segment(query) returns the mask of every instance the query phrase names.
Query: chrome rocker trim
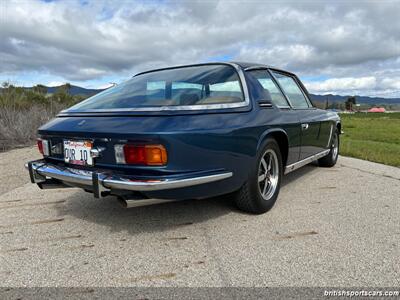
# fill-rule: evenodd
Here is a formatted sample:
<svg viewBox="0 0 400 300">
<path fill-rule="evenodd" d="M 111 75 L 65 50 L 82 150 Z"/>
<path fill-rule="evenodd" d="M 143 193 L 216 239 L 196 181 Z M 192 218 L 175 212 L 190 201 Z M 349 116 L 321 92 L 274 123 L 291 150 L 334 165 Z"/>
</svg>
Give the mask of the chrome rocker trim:
<svg viewBox="0 0 400 300">
<path fill-rule="evenodd" d="M 29 171 L 31 182 L 40 185 L 52 179 L 56 179 L 64 183 L 85 187 L 92 187 L 95 197 L 100 199 L 102 192 L 108 192 L 113 189 L 135 191 L 154 191 L 188 187 L 221 180 L 232 177 L 233 172 L 226 172 L 209 175 L 198 176 L 178 179 L 161 179 L 157 178 L 146 180 L 135 180 L 129 177 L 104 173 L 100 173 L 66 167 L 55 166 L 42 160 L 27 163 L 25 166 Z"/>
<path fill-rule="evenodd" d="M 287 166 L 286 166 L 284 175 L 285 174 L 287 174 L 299 168 L 312 162 L 329 154 L 330 150 L 331 149 L 327 149 L 323 151 L 306 158 L 302 160 Z"/>
</svg>

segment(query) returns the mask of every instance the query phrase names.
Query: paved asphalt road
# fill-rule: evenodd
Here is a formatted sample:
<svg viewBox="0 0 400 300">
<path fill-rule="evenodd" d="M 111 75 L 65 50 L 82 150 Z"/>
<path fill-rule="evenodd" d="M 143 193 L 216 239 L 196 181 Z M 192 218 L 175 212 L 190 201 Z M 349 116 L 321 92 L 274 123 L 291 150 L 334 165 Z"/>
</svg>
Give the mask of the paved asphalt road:
<svg viewBox="0 0 400 300">
<path fill-rule="evenodd" d="M 36 150 L 26 148 L 0 154 L 0 281 L 2 286 L 400 286 L 400 276 L 400 169 L 340 156 L 337 167 L 325 169 L 310 165 L 286 176 L 277 205 L 268 213 L 256 216 L 239 212 L 225 199 L 193 200 L 124 210 L 114 198 L 94 199 L 91 195 L 76 189 L 52 190 L 42 191 L 28 182 L 28 176 L 23 167 L 25 160 L 37 158 Z"/>
</svg>

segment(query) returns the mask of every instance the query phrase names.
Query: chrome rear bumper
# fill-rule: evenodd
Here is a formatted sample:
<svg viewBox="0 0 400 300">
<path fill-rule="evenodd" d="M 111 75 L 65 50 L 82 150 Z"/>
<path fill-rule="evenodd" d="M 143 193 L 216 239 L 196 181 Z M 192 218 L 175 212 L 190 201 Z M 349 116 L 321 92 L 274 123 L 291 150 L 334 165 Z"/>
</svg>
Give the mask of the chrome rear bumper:
<svg viewBox="0 0 400 300">
<path fill-rule="evenodd" d="M 29 170 L 30 177 L 32 183 L 44 184 L 48 181 L 56 179 L 60 181 L 64 184 L 81 187 L 87 187 L 93 190 L 95 197 L 100 198 L 103 192 L 108 192 L 113 189 L 118 190 L 124 190 L 142 192 L 181 188 L 222 180 L 230 177 L 234 174 L 231 172 L 224 172 L 188 177 L 188 174 L 178 178 L 154 178 L 142 180 L 132 178 L 132 176 L 116 175 L 117 174 L 90 171 L 66 167 L 62 167 L 48 163 L 43 160 L 28 162 L 25 167 Z"/>
</svg>

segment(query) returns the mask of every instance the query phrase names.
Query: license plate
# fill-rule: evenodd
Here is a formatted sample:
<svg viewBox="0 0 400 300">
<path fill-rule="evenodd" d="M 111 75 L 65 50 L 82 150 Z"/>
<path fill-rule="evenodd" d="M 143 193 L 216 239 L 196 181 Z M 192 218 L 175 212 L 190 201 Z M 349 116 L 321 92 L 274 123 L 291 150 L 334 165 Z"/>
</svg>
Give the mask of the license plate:
<svg viewBox="0 0 400 300">
<path fill-rule="evenodd" d="M 64 140 L 64 158 L 65 162 L 72 164 L 81 165 L 93 165 L 93 159 L 90 154 L 90 150 L 91 150 L 93 145 L 91 141 L 78 141 Z"/>
</svg>

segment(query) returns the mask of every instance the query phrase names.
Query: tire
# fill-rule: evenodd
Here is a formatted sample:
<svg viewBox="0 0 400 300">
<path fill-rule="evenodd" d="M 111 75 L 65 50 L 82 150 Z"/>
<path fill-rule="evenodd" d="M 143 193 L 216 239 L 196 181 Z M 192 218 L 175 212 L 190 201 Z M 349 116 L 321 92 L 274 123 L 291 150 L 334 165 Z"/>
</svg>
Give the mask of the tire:
<svg viewBox="0 0 400 300">
<path fill-rule="evenodd" d="M 319 159 L 318 162 L 319 166 L 324 167 L 333 167 L 336 163 L 338 158 L 340 142 L 338 129 L 337 131 L 337 128 L 332 136 L 332 141 L 330 147 L 330 152 L 325 156 Z"/>
<path fill-rule="evenodd" d="M 234 195 L 236 204 L 239 209 L 243 211 L 255 214 L 259 214 L 264 213 L 271 209 L 276 202 L 279 192 L 283 173 L 282 158 L 278 143 L 272 138 L 268 138 L 259 149 L 261 149 L 257 155 L 255 167 L 250 171 L 248 179 L 245 183 Z M 268 162 L 270 162 L 269 168 L 268 166 Z"/>
</svg>

